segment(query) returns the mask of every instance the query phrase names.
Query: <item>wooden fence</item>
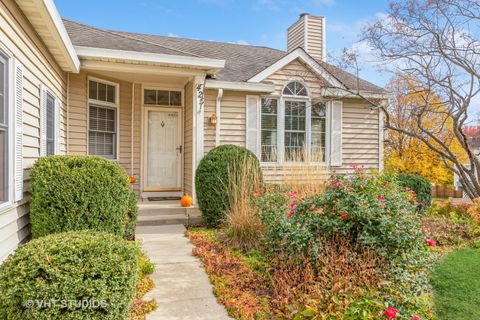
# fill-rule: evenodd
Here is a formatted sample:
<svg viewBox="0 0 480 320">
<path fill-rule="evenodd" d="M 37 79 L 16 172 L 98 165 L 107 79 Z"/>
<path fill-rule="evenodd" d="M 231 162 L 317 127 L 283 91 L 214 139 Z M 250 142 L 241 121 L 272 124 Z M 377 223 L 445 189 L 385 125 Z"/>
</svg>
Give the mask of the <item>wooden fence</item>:
<svg viewBox="0 0 480 320">
<path fill-rule="evenodd" d="M 436 185 L 432 185 L 432 197 L 441 198 L 450 198 L 448 197 L 457 198 L 462 198 L 463 194 L 462 190 L 457 190 Z"/>
</svg>

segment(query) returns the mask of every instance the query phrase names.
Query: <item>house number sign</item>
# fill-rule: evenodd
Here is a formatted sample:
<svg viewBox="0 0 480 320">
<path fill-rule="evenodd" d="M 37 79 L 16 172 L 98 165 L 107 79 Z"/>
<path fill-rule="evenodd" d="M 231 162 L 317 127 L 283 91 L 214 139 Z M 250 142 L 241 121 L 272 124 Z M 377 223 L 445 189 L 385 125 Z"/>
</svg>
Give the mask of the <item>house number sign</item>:
<svg viewBox="0 0 480 320">
<path fill-rule="evenodd" d="M 204 89 L 204 84 L 200 83 L 196 85 L 197 95 L 197 99 L 199 107 L 199 110 L 202 110 L 204 103 L 204 92 L 203 87 Z"/>
</svg>

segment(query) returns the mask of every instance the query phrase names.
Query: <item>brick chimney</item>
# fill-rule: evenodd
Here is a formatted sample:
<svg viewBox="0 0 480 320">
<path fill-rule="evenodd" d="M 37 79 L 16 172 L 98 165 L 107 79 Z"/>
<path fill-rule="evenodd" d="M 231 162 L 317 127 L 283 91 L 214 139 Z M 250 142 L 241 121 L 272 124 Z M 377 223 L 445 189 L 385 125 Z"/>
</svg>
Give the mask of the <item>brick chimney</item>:
<svg viewBox="0 0 480 320">
<path fill-rule="evenodd" d="M 299 47 L 301 47 L 316 60 L 322 61 L 326 61 L 325 24 L 325 18 L 320 16 L 313 16 L 307 13 L 302 13 L 296 22 L 288 28 L 287 37 L 287 49 L 289 53 Z"/>
</svg>

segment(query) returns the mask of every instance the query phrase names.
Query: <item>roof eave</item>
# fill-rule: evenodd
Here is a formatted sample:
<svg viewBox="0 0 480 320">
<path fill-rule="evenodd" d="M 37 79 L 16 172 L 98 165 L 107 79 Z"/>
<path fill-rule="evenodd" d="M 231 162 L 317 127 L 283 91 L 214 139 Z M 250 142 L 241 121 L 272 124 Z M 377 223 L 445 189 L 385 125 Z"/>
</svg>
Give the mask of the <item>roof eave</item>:
<svg viewBox="0 0 480 320">
<path fill-rule="evenodd" d="M 274 84 L 264 83 L 239 82 L 226 81 L 222 81 L 218 80 L 208 79 L 205 84 L 205 88 L 210 89 L 221 89 L 235 91 L 255 92 L 262 93 L 271 93 L 275 91 L 275 87 Z"/>
<path fill-rule="evenodd" d="M 79 46 L 75 46 L 75 50 L 80 58 L 91 59 L 106 59 L 120 62 L 124 61 L 140 63 L 145 63 L 163 65 L 172 65 L 205 70 L 208 74 L 214 74 L 224 68 L 225 64 L 225 60 L 186 56 L 153 53 L 132 51 L 99 48 Z"/>
<path fill-rule="evenodd" d="M 388 100 L 392 98 L 391 94 L 387 92 L 379 92 L 363 90 L 352 90 L 337 88 L 324 88 L 322 91 L 322 96 L 326 97 L 337 98 L 360 98 L 380 100 Z"/>
<path fill-rule="evenodd" d="M 64 71 L 77 73 L 80 69 L 80 63 L 72 43 L 64 26 L 53 0 L 17 0 L 16 2 L 20 8 L 37 32 L 40 37 L 59 65 Z"/>
</svg>

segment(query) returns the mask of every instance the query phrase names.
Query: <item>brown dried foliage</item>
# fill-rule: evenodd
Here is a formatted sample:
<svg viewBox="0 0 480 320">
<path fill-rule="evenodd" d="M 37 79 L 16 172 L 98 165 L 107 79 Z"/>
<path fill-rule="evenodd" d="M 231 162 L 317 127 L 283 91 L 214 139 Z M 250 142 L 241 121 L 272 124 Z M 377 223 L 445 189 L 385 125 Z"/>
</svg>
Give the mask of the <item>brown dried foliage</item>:
<svg viewBox="0 0 480 320">
<path fill-rule="evenodd" d="M 356 298 L 372 289 L 379 288 L 383 279 L 377 269 L 380 263 L 373 251 L 368 250 L 361 250 L 357 247 L 350 245 L 345 238 L 319 239 L 324 245 L 319 254 L 319 258 L 314 261 L 308 257 L 304 256 L 301 262 L 289 260 L 278 262 L 276 268 L 272 269 L 271 274 L 273 289 L 272 309 L 277 311 L 279 316 L 290 318 L 297 312 L 309 308 L 316 309 L 319 315 L 324 314 L 342 316 L 350 303 Z"/>
<path fill-rule="evenodd" d="M 201 259 L 206 270 L 214 287 L 214 291 L 218 299 L 227 309 L 230 315 L 237 319 L 269 319 L 270 310 L 268 302 L 269 292 L 269 285 L 267 280 L 247 267 L 243 259 L 239 256 L 235 256 L 229 248 L 211 238 L 208 234 L 196 232 L 187 232 L 187 235 L 195 246 L 193 254 Z"/>
</svg>

